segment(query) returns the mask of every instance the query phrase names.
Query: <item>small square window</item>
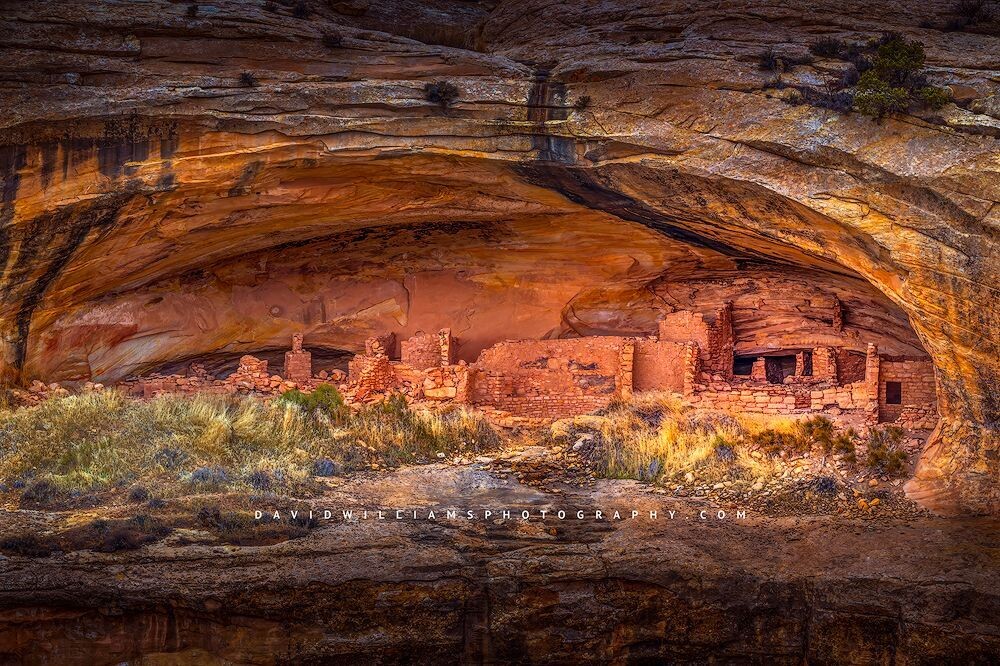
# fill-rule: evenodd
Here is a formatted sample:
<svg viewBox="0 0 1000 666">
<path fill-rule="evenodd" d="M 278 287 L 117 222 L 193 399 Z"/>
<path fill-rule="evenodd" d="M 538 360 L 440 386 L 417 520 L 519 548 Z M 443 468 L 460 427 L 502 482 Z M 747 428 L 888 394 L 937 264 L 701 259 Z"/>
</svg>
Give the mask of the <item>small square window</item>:
<svg viewBox="0 0 1000 666">
<path fill-rule="evenodd" d="M 886 404 L 895 404 L 897 405 L 902 403 L 902 386 L 900 382 L 886 381 Z"/>
</svg>

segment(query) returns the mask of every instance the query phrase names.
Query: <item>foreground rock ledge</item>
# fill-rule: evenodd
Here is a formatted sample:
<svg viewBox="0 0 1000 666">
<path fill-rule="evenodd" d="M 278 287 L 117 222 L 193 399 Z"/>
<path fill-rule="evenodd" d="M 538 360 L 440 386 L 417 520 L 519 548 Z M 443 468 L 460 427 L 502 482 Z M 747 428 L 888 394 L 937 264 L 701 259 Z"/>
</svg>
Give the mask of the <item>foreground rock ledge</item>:
<svg viewBox="0 0 1000 666">
<path fill-rule="evenodd" d="M 732 509 L 723 521 L 709 504 L 665 499 L 629 482 L 599 482 L 595 489 L 552 494 L 505 482 L 469 467 L 430 466 L 368 481 L 356 480 L 322 502 L 331 508 L 363 506 L 365 501 L 386 507 L 439 508 L 451 501 L 469 508 L 585 509 L 589 519 L 493 522 L 460 520 L 332 522 L 301 539 L 267 547 L 158 544 L 135 552 L 110 555 L 80 552 L 40 559 L 0 558 L 0 657 L 22 663 L 114 664 L 146 657 L 164 663 L 304 664 L 315 663 L 635 663 L 639 662 L 704 663 L 707 659 L 776 664 L 985 663 L 1000 650 L 1000 572 L 997 568 L 996 521 L 922 518 L 909 522 L 889 520 L 735 518 Z M 659 520 L 594 521 L 598 509 L 658 510 Z"/>
</svg>

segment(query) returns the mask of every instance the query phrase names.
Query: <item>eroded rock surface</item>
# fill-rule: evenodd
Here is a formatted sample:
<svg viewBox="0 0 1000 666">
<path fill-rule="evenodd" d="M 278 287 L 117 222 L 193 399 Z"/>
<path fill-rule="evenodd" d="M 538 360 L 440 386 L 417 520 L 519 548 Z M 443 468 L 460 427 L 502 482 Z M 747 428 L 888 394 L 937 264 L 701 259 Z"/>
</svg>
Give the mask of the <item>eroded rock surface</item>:
<svg viewBox="0 0 1000 666">
<path fill-rule="evenodd" d="M 633 482 L 605 481 L 583 488 L 556 482 L 543 491 L 483 465 L 434 465 L 346 482 L 299 509 L 353 510 L 354 521 L 326 520 L 307 537 L 261 548 L 217 545 L 188 531 L 188 546 L 175 537 L 132 553 L 104 554 L 85 551 L 32 559 L 15 556 L 0 560 L 0 656 L 16 663 L 113 664 L 144 658 L 157 663 L 317 664 L 322 663 L 578 663 L 639 662 L 703 663 L 710 660 L 778 664 L 987 663 L 1000 647 L 996 520 L 805 518 L 768 519 L 751 510 L 740 520 L 730 506 L 724 520 L 707 500 L 667 498 Z M 360 518 L 364 509 L 385 509 L 385 519 Z M 452 520 L 442 511 L 449 507 L 461 509 Z M 520 510 L 531 511 L 532 521 L 518 520 Z M 500 520 L 504 508 L 512 510 L 512 519 Z"/>
<path fill-rule="evenodd" d="M 185 359 L 273 349 L 299 330 L 318 351 L 357 351 L 370 334 L 451 329 L 468 344 L 466 358 L 502 338 L 650 332 L 694 280 L 761 280 L 763 299 L 788 304 L 816 289 L 838 295 L 853 313 L 856 333 L 907 350 L 922 347 L 933 356 L 943 419 L 910 490 L 936 508 L 980 512 L 1000 507 L 997 423 L 1000 419 L 1000 321 L 994 304 L 1000 269 L 998 148 L 988 128 L 1000 60 L 995 38 L 973 32 L 939 32 L 917 26 L 952 3 L 860 3 L 670 2 L 314 2 L 305 18 L 286 7 L 225 0 L 201 4 L 192 17 L 187 3 L 70 1 L 20 3 L 5 10 L 0 26 L 4 44 L 0 165 L 3 181 L 0 227 L 2 372 L 8 380 L 113 380 Z M 800 56 L 818 36 L 866 39 L 888 28 L 924 42 L 931 80 L 980 101 L 970 111 L 895 117 L 878 124 L 857 115 L 787 104 L 771 93 L 773 73 L 760 71 L 756 58 L 765 47 Z M 786 72 L 787 81 L 821 84 L 844 64 L 821 59 Z M 426 99 L 424 86 L 440 80 L 455 84 L 459 98 L 447 108 Z"/>
</svg>

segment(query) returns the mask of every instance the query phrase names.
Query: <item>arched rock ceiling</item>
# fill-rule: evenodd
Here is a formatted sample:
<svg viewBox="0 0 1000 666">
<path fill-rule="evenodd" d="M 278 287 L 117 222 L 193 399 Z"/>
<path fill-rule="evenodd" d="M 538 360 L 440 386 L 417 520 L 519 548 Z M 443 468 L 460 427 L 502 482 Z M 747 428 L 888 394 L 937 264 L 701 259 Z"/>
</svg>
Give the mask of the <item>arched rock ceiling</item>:
<svg viewBox="0 0 1000 666">
<path fill-rule="evenodd" d="M 16 4 L 0 17 L 5 56 L 0 64 L 0 171 L 3 181 L 0 229 L 2 368 L 5 378 L 115 376 L 183 356 L 277 345 L 292 329 L 307 329 L 328 347 L 354 349 L 369 332 L 389 327 L 404 333 L 450 324 L 464 334 L 470 354 L 496 337 L 651 331 L 659 303 L 696 294 L 743 299 L 795 292 L 839 295 L 856 315 L 858 343 L 870 336 L 888 349 L 926 349 L 934 358 L 944 419 L 912 490 L 938 503 L 977 511 L 997 506 L 1000 361 L 998 309 L 1000 165 L 995 119 L 951 107 L 932 115 L 898 117 L 878 124 L 854 115 L 786 104 L 767 92 L 771 74 L 757 70 L 756 55 L 766 47 L 798 53 L 821 34 L 859 40 L 891 27 L 925 42 L 931 79 L 986 97 L 996 94 L 1000 50 L 987 35 L 936 32 L 915 27 L 950 4 L 928 2 L 910 10 L 895 3 L 637 2 L 317 2 L 306 21 L 255 3 L 220 0 L 201 4 L 198 18 L 187 18 L 187 3 L 70 1 Z M 461 99 L 447 111 L 423 99 L 426 82 L 454 81 Z M 819 84 L 843 65 L 825 60 L 787 72 L 786 81 Z M 343 37 L 340 48 L 324 47 L 319 37 L 335 29 Z M 241 86 L 243 71 L 253 72 L 260 85 Z M 592 99 L 586 110 L 566 108 L 585 95 Z"/>
</svg>

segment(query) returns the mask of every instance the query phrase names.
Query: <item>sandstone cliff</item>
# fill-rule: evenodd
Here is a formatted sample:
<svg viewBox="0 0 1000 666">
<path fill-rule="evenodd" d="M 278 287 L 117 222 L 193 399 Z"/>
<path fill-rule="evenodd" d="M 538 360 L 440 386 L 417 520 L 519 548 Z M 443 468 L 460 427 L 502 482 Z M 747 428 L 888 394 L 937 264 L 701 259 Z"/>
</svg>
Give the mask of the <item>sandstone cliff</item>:
<svg viewBox="0 0 1000 666">
<path fill-rule="evenodd" d="M 934 360 L 943 419 L 910 490 L 942 509 L 995 510 L 1000 498 L 1000 318 L 994 305 L 1000 282 L 1000 157 L 996 100 L 1000 47 L 990 34 L 919 27 L 950 12 L 951 2 L 926 2 L 911 8 L 892 2 L 767 3 L 483 1 L 285 3 L 64 1 L 7 3 L 1 16 L 0 261 L 0 368 L 7 380 L 110 380 L 191 357 L 276 349 L 296 330 L 321 348 L 356 351 L 371 332 L 455 329 L 470 355 L 501 338 L 649 332 L 677 294 L 692 294 L 691 280 L 727 285 L 734 271 L 761 276 L 760 306 L 791 312 L 786 280 L 837 294 L 854 314 L 855 329 L 902 353 L 923 347 Z M 818 38 L 866 39 L 884 30 L 897 30 L 925 44 L 929 77 L 969 104 L 883 120 L 787 103 L 756 60 L 769 47 L 793 60 Z M 818 86 L 839 75 L 844 63 L 822 58 L 787 70 L 784 81 Z M 424 86 L 444 81 L 458 88 L 452 104 L 430 102 Z"/>
</svg>

